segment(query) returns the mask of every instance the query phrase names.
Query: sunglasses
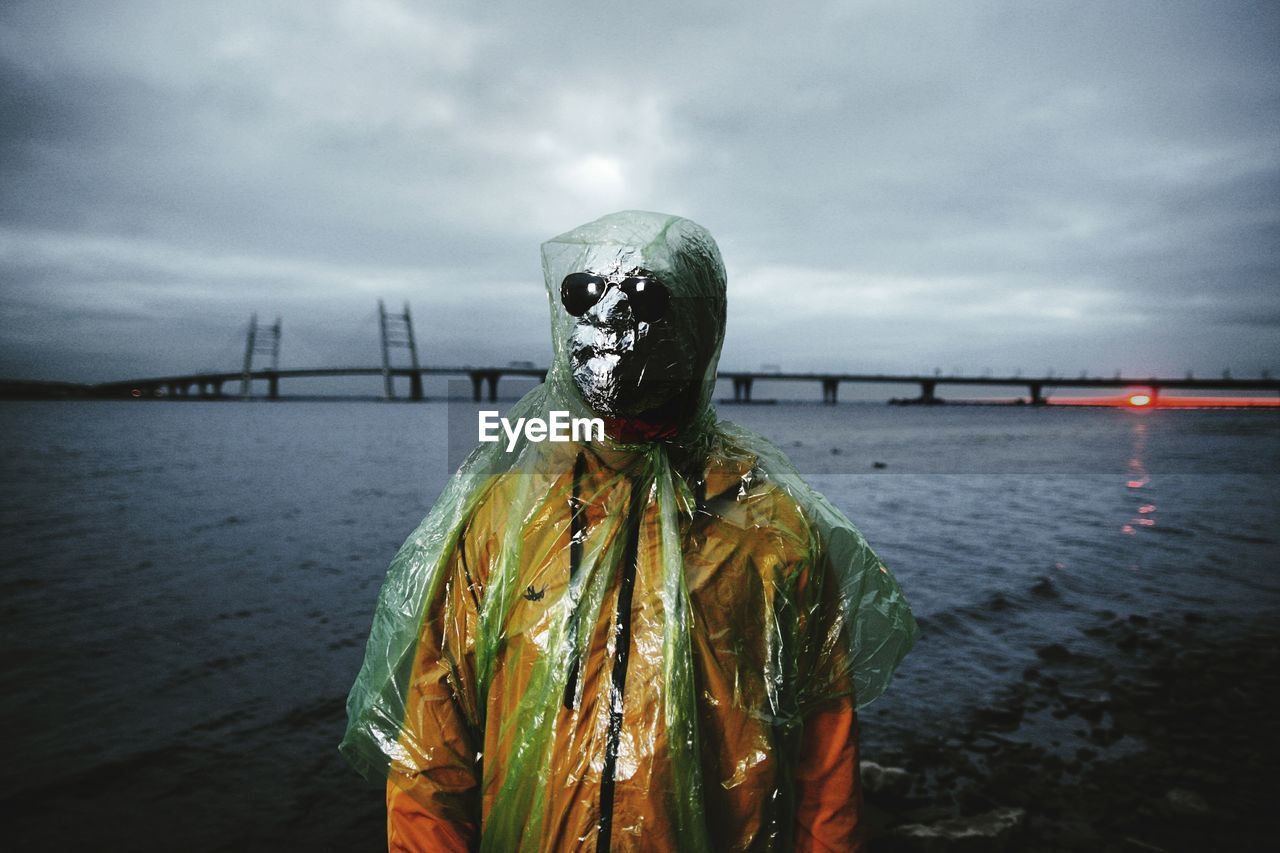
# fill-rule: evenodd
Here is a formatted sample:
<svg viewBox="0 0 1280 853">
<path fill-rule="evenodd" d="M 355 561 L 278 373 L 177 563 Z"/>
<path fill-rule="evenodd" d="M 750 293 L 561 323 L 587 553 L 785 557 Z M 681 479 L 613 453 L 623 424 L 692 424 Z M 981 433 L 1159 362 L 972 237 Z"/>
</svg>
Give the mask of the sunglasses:
<svg viewBox="0 0 1280 853">
<path fill-rule="evenodd" d="M 630 275 L 615 285 L 626 295 L 628 304 L 636 320 L 651 323 L 660 319 L 665 315 L 669 300 L 669 294 L 666 288 L 648 273 Z M 602 298 L 611 284 L 605 277 L 585 272 L 578 272 L 566 276 L 561 285 L 561 301 L 568 313 L 575 317 L 581 317 Z"/>
</svg>

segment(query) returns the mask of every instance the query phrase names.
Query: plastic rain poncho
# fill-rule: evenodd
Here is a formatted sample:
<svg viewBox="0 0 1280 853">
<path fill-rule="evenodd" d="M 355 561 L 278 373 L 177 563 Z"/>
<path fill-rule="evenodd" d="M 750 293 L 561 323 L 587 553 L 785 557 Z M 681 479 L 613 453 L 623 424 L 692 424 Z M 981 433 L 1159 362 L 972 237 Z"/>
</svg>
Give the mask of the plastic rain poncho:
<svg viewBox="0 0 1280 853">
<path fill-rule="evenodd" d="M 543 244 L 542 257 L 552 319 L 553 362 L 545 381 L 506 413 L 510 421 L 564 411 L 574 418 L 607 415 L 610 435 L 601 441 L 482 443 L 471 453 L 391 563 L 376 609 L 364 663 L 348 700 L 349 727 L 340 748 L 353 765 L 459 832 L 465 842 L 492 851 L 585 849 L 790 850 L 796 842 L 798 767 L 807 719 L 836 703 L 861 708 L 881 694 L 916 635 L 914 619 L 893 578 L 848 518 L 808 486 L 772 443 L 717 417 L 711 402 L 725 322 L 725 273 L 718 249 L 704 228 L 679 217 L 631 211 L 605 217 Z M 579 273 L 607 282 L 593 328 L 566 309 L 566 278 Z M 670 300 L 658 309 L 618 283 L 630 275 L 661 283 Z"/>
</svg>

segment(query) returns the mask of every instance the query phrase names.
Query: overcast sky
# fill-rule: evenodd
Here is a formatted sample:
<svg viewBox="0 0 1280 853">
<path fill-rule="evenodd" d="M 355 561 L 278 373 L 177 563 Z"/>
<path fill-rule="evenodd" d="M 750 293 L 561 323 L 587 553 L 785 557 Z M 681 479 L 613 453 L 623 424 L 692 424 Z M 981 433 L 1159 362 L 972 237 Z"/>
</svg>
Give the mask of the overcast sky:
<svg viewBox="0 0 1280 853">
<path fill-rule="evenodd" d="M 237 366 L 249 313 L 284 318 L 283 367 L 378 362 L 376 300 L 411 301 L 426 363 L 548 362 L 547 309 L 537 251 L 541 241 L 612 210 L 636 208 L 678 213 L 702 223 L 718 238 L 729 272 L 729 331 L 721 367 L 858 370 L 1165 374 L 1280 371 L 1280 5 L 1268 2 L 905 2 L 447 3 L 355 2 L 42 2 L 0 4 L 0 376 L 88 381 Z"/>
</svg>

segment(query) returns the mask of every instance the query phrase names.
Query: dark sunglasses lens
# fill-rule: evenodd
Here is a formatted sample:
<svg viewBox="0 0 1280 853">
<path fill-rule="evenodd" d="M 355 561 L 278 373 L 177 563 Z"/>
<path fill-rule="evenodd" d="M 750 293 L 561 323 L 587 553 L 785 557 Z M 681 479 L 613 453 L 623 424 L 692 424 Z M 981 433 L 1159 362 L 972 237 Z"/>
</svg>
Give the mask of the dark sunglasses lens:
<svg viewBox="0 0 1280 853">
<path fill-rule="evenodd" d="M 563 280 L 561 287 L 561 297 L 562 303 L 570 315 L 579 317 L 586 313 L 602 296 L 606 287 L 606 283 L 602 278 L 586 273 L 572 273 Z"/>
<path fill-rule="evenodd" d="M 634 317 L 641 322 L 655 322 L 664 316 L 668 308 L 669 294 L 665 287 L 654 279 L 642 278 L 628 278 L 620 286 L 626 295 Z"/>
</svg>

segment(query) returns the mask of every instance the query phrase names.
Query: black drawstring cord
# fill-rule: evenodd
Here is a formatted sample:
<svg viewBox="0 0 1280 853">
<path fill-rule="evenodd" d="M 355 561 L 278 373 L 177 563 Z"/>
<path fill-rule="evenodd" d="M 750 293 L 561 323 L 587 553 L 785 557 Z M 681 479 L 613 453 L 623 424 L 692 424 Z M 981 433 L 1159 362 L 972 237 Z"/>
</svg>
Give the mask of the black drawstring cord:
<svg viewBox="0 0 1280 853">
<path fill-rule="evenodd" d="M 639 481 L 633 481 L 629 515 L 627 521 L 629 530 L 622 567 L 623 573 L 619 588 L 615 617 L 615 636 L 616 656 L 612 672 L 610 695 L 610 715 L 606 736 L 605 759 L 602 774 L 600 801 L 601 816 L 596 848 L 597 853 L 608 853 L 611 842 L 612 816 L 614 798 L 616 766 L 623 720 L 623 703 L 631 640 L 631 614 L 632 596 L 638 565 L 638 543 L 647 496 Z"/>
<path fill-rule="evenodd" d="M 571 516 L 570 520 L 569 571 L 569 587 L 572 591 L 582 561 L 583 544 L 586 534 L 586 521 L 585 504 L 580 496 L 581 480 L 585 476 L 586 462 L 584 453 L 580 451 L 577 456 L 573 471 L 572 493 L 570 500 Z M 575 607 L 569 618 L 567 633 L 571 656 L 569 673 L 562 703 L 567 711 L 573 708 L 579 664 L 577 649 L 577 608 Z"/>
</svg>

